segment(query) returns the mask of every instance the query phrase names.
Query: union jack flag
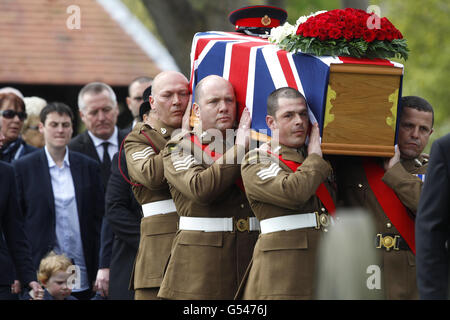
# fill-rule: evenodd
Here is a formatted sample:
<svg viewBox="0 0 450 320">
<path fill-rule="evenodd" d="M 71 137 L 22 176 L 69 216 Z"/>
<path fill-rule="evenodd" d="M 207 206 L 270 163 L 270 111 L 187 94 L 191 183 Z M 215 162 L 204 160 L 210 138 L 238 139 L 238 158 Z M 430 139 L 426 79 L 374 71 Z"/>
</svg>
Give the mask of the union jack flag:
<svg viewBox="0 0 450 320">
<path fill-rule="evenodd" d="M 221 76 L 231 82 L 234 87 L 240 115 L 245 107 L 249 109 L 252 116 L 252 129 L 257 130 L 266 129 L 270 136 L 270 131 L 266 124 L 266 104 L 269 94 L 276 89 L 287 86 L 297 89 L 304 95 L 308 103 L 311 122 L 318 122 L 322 133 L 330 64 L 351 63 L 386 65 L 404 68 L 401 64 L 383 59 L 358 59 L 347 57 L 333 57 L 327 56 L 319 57 L 301 53 L 294 54 L 284 50 L 262 38 L 244 35 L 240 33 L 230 32 L 211 31 L 197 33 L 193 39 L 191 54 L 191 76 L 190 83 L 193 94 L 197 83 L 205 77 L 212 74 Z"/>
</svg>

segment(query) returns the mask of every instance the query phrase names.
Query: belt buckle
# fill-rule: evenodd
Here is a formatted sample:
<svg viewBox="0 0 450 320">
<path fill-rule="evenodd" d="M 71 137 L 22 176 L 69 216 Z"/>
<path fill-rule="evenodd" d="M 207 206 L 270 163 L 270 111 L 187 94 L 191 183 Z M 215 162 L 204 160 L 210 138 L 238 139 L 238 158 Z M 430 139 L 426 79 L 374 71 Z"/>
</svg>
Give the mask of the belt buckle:
<svg viewBox="0 0 450 320">
<path fill-rule="evenodd" d="M 328 231 L 327 227 L 330 225 L 330 217 L 325 213 L 318 214 L 320 213 L 316 211 L 315 213 L 314 211 L 316 218 L 316 225 L 315 229 L 318 229 L 316 230 L 323 228 L 321 229 L 325 232 L 329 232 Z"/>
<path fill-rule="evenodd" d="M 248 216 L 245 220 L 244 218 L 239 219 L 234 223 L 237 230 L 241 232 L 248 231 L 246 232 L 250 232 L 249 225 L 249 220 Z"/>
<path fill-rule="evenodd" d="M 393 249 L 398 251 L 399 250 L 398 243 L 398 239 L 401 238 L 397 235 L 393 236 L 395 237 L 389 235 L 383 237 L 382 234 L 377 234 L 377 239 L 378 237 L 379 242 L 378 246 L 375 248 L 385 248 L 388 253 L 393 247 Z"/>
</svg>

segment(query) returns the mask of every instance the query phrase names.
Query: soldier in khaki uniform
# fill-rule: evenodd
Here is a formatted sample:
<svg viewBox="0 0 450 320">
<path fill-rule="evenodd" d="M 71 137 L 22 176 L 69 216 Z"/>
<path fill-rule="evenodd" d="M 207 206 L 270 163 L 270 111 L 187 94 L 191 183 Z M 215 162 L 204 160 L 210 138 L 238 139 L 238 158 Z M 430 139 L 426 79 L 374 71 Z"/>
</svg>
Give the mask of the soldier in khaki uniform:
<svg viewBox="0 0 450 320">
<path fill-rule="evenodd" d="M 179 229 L 174 241 L 169 262 L 158 296 L 167 299 L 229 299 L 233 298 L 247 266 L 259 231 L 259 226 L 251 210 L 243 190 L 239 187 L 240 169 L 240 161 L 244 155 L 249 142 L 249 133 L 250 115 L 248 111 L 244 111 L 240 121 L 235 140 L 233 127 L 236 119 L 236 101 L 233 87 L 228 81 L 218 76 L 212 75 L 201 80 L 196 88 L 193 109 L 199 119 L 200 126 L 189 133 L 182 134 L 168 143 L 164 151 L 165 174 L 180 218 Z M 225 136 L 227 130 L 233 134 L 227 145 Z"/>
<path fill-rule="evenodd" d="M 181 73 L 170 71 L 159 73 L 154 79 L 150 99 L 150 103 L 153 114 L 145 123 L 139 122 L 125 140 L 126 157 L 129 175 L 133 184 L 133 190 L 135 197 L 142 206 L 143 218 L 141 222 L 141 237 L 133 273 L 131 280 L 134 287 L 136 300 L 156 299 L 159 288 L 168 259 L 174 235 L 177 230 L 178 216 L 164 174 L 164 170 L 161 152 L 175 129 L 180 128 L 183 116 L 188 104 L 190 95 L 187 80 Z"/>
<path fill-rule="evenodd" d="M 344 206 L 361 207 L 368 209 L 375 219 L 377 234 L 373 235 L 375 247 L 382 256 L 382 289 L 387 299 L 418 299 L 414 250 L 414 220 L 427 167 L 428 156 L 422 153 L 433 130 L 433 108 L 424 99 L 416 97 L 403 97 L 401 103 L 403 108 L 398 129 L 398 147 L 393 158 L 389 159 L 358 157 L 336 157 L 336 170 L 340 200 Z"/>
<path fill-rule="evenodd" d="M 334 210 L 334 192 L 327 179 L 332 172 L 330 164 L 322 158 L 319 130 L 317 124 L 311 127 L 310 141 L 308 147 L 305 146 L 306 136 L 310 126 L 306 101 L 302 94 L 294 89 L 285 87 L 276 90 L 268 97 L 266 123 L 273 133 L 271 142 L 249 152 L 242 163 L 242 176 L 247 196 L 253 211 L 260 222 L 261 232 L 254 249 L 252 262 L 248 269 L 236 298 L 249 299 L 310 299 L 314 297 L 315 289 L 315 267 L 318 244 L 324 229 L 328 228 L 331 221 L 327 210 Z M 323 192 L 330 198 L 324 199 L 316 194 L 320 187 L 326 188 Z M 331 200 L 327 207 L 321 200 Z"/>
</svg>

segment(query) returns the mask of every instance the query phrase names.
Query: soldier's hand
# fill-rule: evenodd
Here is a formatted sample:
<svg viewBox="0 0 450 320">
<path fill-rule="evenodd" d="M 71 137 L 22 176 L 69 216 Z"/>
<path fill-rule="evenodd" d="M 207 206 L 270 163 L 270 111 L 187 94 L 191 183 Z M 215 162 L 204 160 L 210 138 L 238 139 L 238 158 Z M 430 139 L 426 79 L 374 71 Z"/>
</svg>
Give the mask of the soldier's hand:
<svg viewBox="0 0 450 320">
<path fill-rule="evenodd" d="M 239 124 L 237 131 L 235 144 L 240 145 L 246 148 L 248 147 L 250 139 L 250 130 L 251 118 L 249 110 L 246 107 L 243 111 Z"/>
<path fill-rule="evenodd" d="M 311 125 L 311 132 L 309 136 L 308 153 L 309 154 L 315 153 L 322 157 L 322 154 L 320 138 L 320 133 L 318 123 L 314 123 L 316 124 Z"/>
<path fill-rule="evenodd" d="M 182 120 L 182 124 L 181 129 L 184 131 L 191 131 L 190 120 L 192 105 L 192 94 L 191 94 L 185 111 Z"/>
<path fill-rule="evenodd" d="M 395 152 L 393 157 L 389 159 L 386 159 L 384 163 L 384 167 L 385 171 L 386 171 L 391 168 L 397 163 L 400 161 L 400 152 L 398 146 L 399 145 L 395 145 Z"/>
</svg>

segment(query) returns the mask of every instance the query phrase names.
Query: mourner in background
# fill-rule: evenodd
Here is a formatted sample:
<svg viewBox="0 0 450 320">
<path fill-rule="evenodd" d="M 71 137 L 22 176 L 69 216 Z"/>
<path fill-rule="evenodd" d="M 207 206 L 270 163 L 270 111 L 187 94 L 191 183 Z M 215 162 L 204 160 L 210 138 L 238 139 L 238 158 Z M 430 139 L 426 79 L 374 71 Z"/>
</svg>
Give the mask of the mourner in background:
<svg viewBox="0 0 450 320">
<path fill-rule="evenodd" d="M 38 149 L 27 144 L 20 136 L 21 131 L 25 120 L 28 117 L 25 109 L 25 104 L 22 98 L 11 92 L 0 93 L 0 109 L 2 125 L 2 133 L 4 137 L 4 142 L 3 147 L 0 148 L 0 160 L 7 162 L 11 162 L 27 154 L 37 150 Z"/>
<path fill-rule="evenodd" d="M 144 101 L 143 96 L 144 91 L 151 86 L 153 81 L 152 78 L 145 76 L 141 76 L 132 81 L 128 87 L 128 96 L 126 97 L 126 101 L 128 108 L 133 116 L 133 120 L 129 129 L 130 132 L 139 120 L 139 110 L 141 105 Z"/>
<path fill-rule="evenodd" d="M 450 224 L 450 134 L 447 135 L 434 141 L 431 150 L 427 173 L 420 200 L 416 218 L 417 277 L 419 293 L 421 299 L 449 299 L 449 294 L 448 290 L 449 286 L 448 278 L 449 270 L 449 252 Z"/>
<path fill-rule="evenodd" d="M 58 102 L 47 105 L 41 112 L 41 122 L 39 127 L 44 136 L 45 142 L 45 147 L 14 162 L 18 187 L 19 203 L 23 211 L 25 219 L 25 231 L 32 245 L 33 267 L 37 270 L 42 258 L 51 251 L 60 254 L 65 254 L 79 267 L 81 276 L 80 287 L 74 289 L 72 294 L 79 299 L 90 299 L 93 295 L 92 289 L 98 267 L 100 228 L 104 212 L 104 191 L 98 163 L 83 154 L 69 150 L 67 146 L 72 136 L 73 113 L 67 105 Z"/>
<path fill-rule="evenodd" d="M 117 152 L 122 141 L 128 132 L 127 130 L 119 130 L 116 125 L 119 112 L 116 96 L 113 90 L 109 85 L 99 82 L 93 82 L 84 86 L 80 91 L 78 97 L 78 106 L 81 119 L 87 130 L 73 138 L 69 144 L 70 149 L 84 154 L 96 160 L 100 165 L 103 184 L 106 189 L 111 170 L 111 162 L 113 155 Z M 112 251 L 112 247 L 114 235 L 106 219 L 102 221 L 101 238 L 101 243 L 99 269 L 97 274 L 96 287 L 101 295 L 104 297 L 108 296 L 110 264 Z"/>
<path fill-rule="evenodd" d="M 37 283 L 35 270 L 32 263 L 31 254 L 31 245 L 24 230 L 24 226 L 23 215 L 18 203 L 16 184 L 13 167 L 1 161 L 0 162 L 0 231 L 0 250 L 2 253 L 0 256 L 0 300 L 17 300 L 20 287 L 20 282 L 27 285 L 32 288 L 33 292 L 38 295 L 43 291 L 39 284 Z M 0 113 L 0 149 L 3 145 L 4 139 L 2 128 L 2 116 Z M 12 284 L 18 279 L 16 284 Z M 14 266 L 16 271 L 14 273 Z"/>
</svg>

